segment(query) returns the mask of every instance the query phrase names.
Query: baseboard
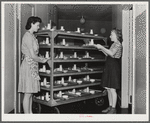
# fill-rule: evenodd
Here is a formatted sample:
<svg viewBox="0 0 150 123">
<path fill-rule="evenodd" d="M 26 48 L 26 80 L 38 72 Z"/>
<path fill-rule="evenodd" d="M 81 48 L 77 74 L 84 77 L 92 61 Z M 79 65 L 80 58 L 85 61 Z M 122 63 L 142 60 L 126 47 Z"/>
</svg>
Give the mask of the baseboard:
<svg viewBox="0 0 150 123">
<path fill-rule="evenodd" d="M 9 114 L 14 114 L 14 109 L 8 113 Z"/>
</svg>

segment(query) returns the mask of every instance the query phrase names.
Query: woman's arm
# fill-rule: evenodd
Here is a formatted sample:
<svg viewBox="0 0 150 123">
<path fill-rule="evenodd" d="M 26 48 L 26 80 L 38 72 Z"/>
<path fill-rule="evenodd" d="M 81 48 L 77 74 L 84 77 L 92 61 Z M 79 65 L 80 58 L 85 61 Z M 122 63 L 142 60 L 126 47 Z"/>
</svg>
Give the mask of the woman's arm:
<svg viewBox="0 0 150 123">
<path fill-rule="evenodd" d="M 31 55 L 32 59 L 33 59 L 37 62 L 44 63 L 46 63 L 48 59 L 40 57 L 37 56 L 33 50 L 34 49 L 29 49 L 29 51 Z"/>
<path fill-rule="evenodd" d="M 35 42 L 33 41 L 33 37 L 31 36 L 31 34 L 28 33 L 25 34 L 23 38 L 25 44 L 24 45 L 26 45 L 27 48 L 28 48 L 29 52 L 30 53 L 32 59 L 37 62 L 40 62 L 40 63 L 45 63 L 48 59 L 43 58 L 38 56 L 38 55 L 35 53 L 35 51 L 33 50 L 34 48 L 33 48 L 33 43 Z M 35 39 L 34 39 L 35 40 Z"/>
<path fill-rule="evenodd" d="M 114 57 L 114 55 L 117 51 L 117 49 L 115 48 L 111 50 L 106 48 L 99 44 L 98 44 L 94 46 L 96 47 L 96 48 L 104 52 L 108 55 L 112 57 L 113 59 Z"/>
</svg>

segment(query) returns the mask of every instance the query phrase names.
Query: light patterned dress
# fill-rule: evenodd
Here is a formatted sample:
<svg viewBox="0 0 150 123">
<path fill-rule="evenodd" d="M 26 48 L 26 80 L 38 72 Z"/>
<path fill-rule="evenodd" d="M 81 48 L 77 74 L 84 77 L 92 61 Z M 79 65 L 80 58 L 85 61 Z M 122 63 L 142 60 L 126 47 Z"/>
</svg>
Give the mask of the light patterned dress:
<svg viewBox="0 0 150 123">
<path fill-rule="evenodd" d="M 22 41 L 22 50 L 21 48 L 24 58 L 23 56 L 23 60 L 21 64 L 19 76 L 19 79 L 18 92 L 29 93 L 38 93 L 36 92 L 40 91 L 40 85 L 39 81 L 40 79 L 38 71 L 38 62 L 37 62 L 33 60 L 29 50 L 32 49 L 36 53 L 34 54 L 38 54 L 39 50 L 39 47 L 38 42 L 34 35 L 32 34 L 28 31 L 24 34 Z"/>
</svg>

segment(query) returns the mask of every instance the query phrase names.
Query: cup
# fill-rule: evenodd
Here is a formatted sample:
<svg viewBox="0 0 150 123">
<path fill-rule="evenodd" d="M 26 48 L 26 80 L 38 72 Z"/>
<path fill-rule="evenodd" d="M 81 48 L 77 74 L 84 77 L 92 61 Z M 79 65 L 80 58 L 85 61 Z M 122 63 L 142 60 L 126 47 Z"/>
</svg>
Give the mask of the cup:
<svg viewBox="0 0 150 123">
<path fill-rule="evenodd" d="M 76 70 L 76 64 L 74 64 L 73 69 Z"/>
<path fill-rule="evenodd" d="M 77 58 L 77 54 L 78 53 L 74 52 L 74 58 Z"/>
<path fill-rule="evenodd" d="M 65 27 L 61 26 L 61 30 L 64 30 L 64 28 Z"/>
<path fill-rule="evenodd" d="M 48 101 L 50 100 L 49 95 L 49 93 L 47 91 L 45 97 L 47 102 Z"/>
<path fill-rule="evenodd" d="M 62 91 L 59 91 L 59 97 L 62 97 Z"/>
<path fill-rule="evenodd" d="M 43 65 L 43 72 L 46 72 L 46 67 L 47 66 Z"/>
<path fill-rule="evenodd" d="M 68 81 L 71 81 L 71 76 L 69 76 Z"/>
<path fill-rule="evenodd" d="M 63 52 L 60 52 L 60 58 L 63 58 Z"/>
<path fill-rule="evenodd" d="M 75 95 L 76 90 L 74 89 L 73 88 L 72 93 L 74 93 Z"/>
<path fill-rule="evenodd" d="M 93 29 L 91 29 L 90 32 L 90 34 L 93 34 Z"/>
<path fill-rule="evenodd" d="M 87 87 L 86 90 L 86 92 L 89 92 L 89 87 Z"/>
<path fill-rule="evenodd" d="M 51 24 L 49 23 L 48 22 L 47 29 L 51 29 Z"/>
<path fill-rule="evenodd" d="M 46 44 L 49 44 L 49 38 L 46 38 Z"/>
<path fill-rule="evenodd" d="M 77 28 L 77 32 L 80 32 L 80 28 Z"/>
<path fill-rule="evenodd" d="M 49 53 L 50 52 L 46 51 L 45 59 L 46 57 L 48 60 L 49 56 Z"/>
<path fill-rule="evenodd" d="M 88 74 L 86 78 L 88 82 L 90 79 L 89 75 Z"/>
<path fill-rule="evenodd" d="M 61 80 L 61 84 L 65 83 L 64 82 L 64 77 L 62 77 Z"/>
<path fill-rule="evenodd" d="M 94 40 L 92 38 L 90 44 L 91 45 L 95 44 L 94 43 Z"/>
<path fill-rule="evenodd" d="M 41 96 L 41 100 L 44 100 L 44 96 Z"/>
<path fill-rule="evenodd" d="M 89 58 L 89 52 L 86 52 L 86 57 Z"/>
<path fill-rule="evenodd" d="M 43 82 L 44 86 L 46 86 L 47 82 L 46 78 L 45 77 Z"/>
<path fill-rule="evenodd" d="M 64 38 L 62 41 L 62 45 L 65 45 L 66 43 Z"/>
<path fill-rule="evenodd" d="M 44 82 L 41 82 L 41 86 L 44 86 Z"/>
<path fill-rule="evenodd" d="M 59 68 L 60 71 L 62 71 L 62 65 L 60 65 Z"/>
</svg>

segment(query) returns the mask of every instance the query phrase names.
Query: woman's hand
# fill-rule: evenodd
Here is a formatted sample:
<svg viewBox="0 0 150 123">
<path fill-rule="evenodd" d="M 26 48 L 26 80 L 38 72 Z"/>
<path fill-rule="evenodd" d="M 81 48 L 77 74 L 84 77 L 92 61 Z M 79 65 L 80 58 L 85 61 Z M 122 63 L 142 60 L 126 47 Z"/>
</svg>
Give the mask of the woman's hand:
<svg viewBox="0 0 150 123">
<path fill-rule="evenodd" d="M 50 59 L 42 58 L 42 63 L 46 63 L 47 62 L 50 68 L 51 66 L 51 60 Z"/>
<path fill-rule="evenodd" d="M 104 47 L 103 46 L 99 44 L 94 44 L 93 46 L 100 50 Z"/>
<path fill-rule="evenodd" d="M 97 43 L 97 48 L 100 49 L 104 48 L 103 47 L 102 45 L 98 44 Z"/>
<path fill-rule="evenodd" d="M 49 59 L 43 58 L 42 61 L 44 63 L 46 63 L 48 60 Z"/>
</svg>

